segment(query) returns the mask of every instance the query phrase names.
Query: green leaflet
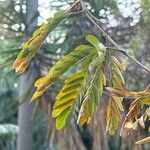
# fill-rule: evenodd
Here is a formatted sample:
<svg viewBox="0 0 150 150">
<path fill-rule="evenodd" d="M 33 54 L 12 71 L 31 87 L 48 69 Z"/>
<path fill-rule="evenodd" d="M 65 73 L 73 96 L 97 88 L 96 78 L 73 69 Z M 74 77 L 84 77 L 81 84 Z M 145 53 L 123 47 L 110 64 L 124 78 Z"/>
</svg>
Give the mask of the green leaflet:
<svg viewBox="0 0 150 150">
<path fill-rule="evenodd" d="M 93 53 L 89 55 L 83 60 L 82 61 L 80 64 L 81 71 L 82 70 L 88 70 L 90 65 L 95 58 L 96 60 L 97 55 L 96 57 L 96 53 Z"/>
<path fill-rule="evenodd" d="M 63 128 L 65 126 L 71 112 L 71 110 L 72 109 L 68 108 L 66 109 L 57 117 L 56 122 L 56 128 L 59 129 Z"/>
<path fill-rule="evenodd" d="M 39 96 L 38 93 L 40 91 L 44 89 L 46 90 L 47 86 L 51 84 L 54 81 L 60 76 L 64 74 L 69 68 L 88 57 L 88 56 L 92 58 L 97 52 L 93 47 L 86 45 L 81 45 L 79 46 L 73 51 L 67 55 L 65 56 L 54 65 L 50 70 L 48 74 L 43 82 L 38 82 L 42 79 L 40 79 L 35 82 L 35 86 L 38 87 L 37 91 L 35 94 Z M 34 98 L 37 98 L 35 95 Z M 39 83 L 41 84 L 38 84 Z"/>
<path fill-rule="evenodd" d="M 103 81 L 104 79 L 103 67 L 104 59 L 102 58 L 100 59 L 96 67 L 96 70 L 93 77 L 91 82 L 85 94 L 85 97 L 82 103 L 79 113 L 77 123 L 81 125 L 81 126 L 86 123 L 88 124 L 90 122 L 91 118 L 93 115 L 97 110 L 100 97 L 101 95 L 102 97 L 102 93 L 105 81 Z"/>
<path fill-rule="evenodd" d="M 86 40 L 90 43 L 98 50 L 99 50 L 99 46 L 100 40 L 99 42 L 98 38 L 93 35 L 87 35 L 86 38 Z"/>
<path fill-rule="evenodd" d="M 56 101 L 53 107 L 52 115 L 54 118 L 58 118 L 56 120 L 56 127 L 59 129 L 64 127 L 67 119 L 69 115 L 73 109 L 75 102 L 76 104 L 76 99 L 77 99 L 80 93 L 81 91 L 82 93 L 82 89 L 85 84 L 85 80 L 87 73 L 86 71 L 82 71 L 77 73 L 76 73 L 69 77 L 65 82 L 65 84 L 59 93 L 56 98 Z M 67 116 L 64 118 L 62 117 Z M 77 82 L 74 82 L 75 81 Z"/>
<path fill-rule="evenodd" d="M 98 38 L 93 35 L 87 35 L 86 38 L 86 40 L 94 46 L 98 51 L 101 56 L 100 52 L 105 52 L 106 50 L 105 46 L 101 43 L 100 42 Z"/>
</svg>

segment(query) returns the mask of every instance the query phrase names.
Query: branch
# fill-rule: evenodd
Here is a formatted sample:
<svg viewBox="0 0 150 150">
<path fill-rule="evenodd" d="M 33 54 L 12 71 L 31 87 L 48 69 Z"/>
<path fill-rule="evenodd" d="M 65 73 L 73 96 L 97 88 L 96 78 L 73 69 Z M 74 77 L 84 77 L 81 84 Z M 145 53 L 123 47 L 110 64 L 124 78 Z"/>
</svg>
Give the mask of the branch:
<svg viewBox="0 0 150 150">
<path fill-rule="evenodd" d="M 108 49 L 118 51 L 120 52 L 127 57 L 137 64 L 141 67 L 146 71 L 149 73 L 150 73 L 150 70 L 146 69 L 148 68 L 146 67 L 142 64 L 136 59 L 131 56 L 131 54 L 127 53 L 124 49 L 120 49 L 108 47 L 105 48 Z"/>
<path fill-rule="evenodd" d="M 127 57 L 133 61 L 146 71 L 149 73 L 150 73 L 150 70 L 142 64 L 137 60 L 130 55 L 122 48 L 105 32 L 100 26 L 101 25 L 99 25 L 95 22 L 99 20 L 98 19 L 90 13 L 88 9 L 87 9 L 85 5 L 81 0 L 81 4 L 83 8 L 83 10 L 87 18 L 101 31 L 106 39 L 113 45 L 116 47 L 114 48 L 108 48 L 111 50 L 115 50 L 119 51 Z"/>
</svg>

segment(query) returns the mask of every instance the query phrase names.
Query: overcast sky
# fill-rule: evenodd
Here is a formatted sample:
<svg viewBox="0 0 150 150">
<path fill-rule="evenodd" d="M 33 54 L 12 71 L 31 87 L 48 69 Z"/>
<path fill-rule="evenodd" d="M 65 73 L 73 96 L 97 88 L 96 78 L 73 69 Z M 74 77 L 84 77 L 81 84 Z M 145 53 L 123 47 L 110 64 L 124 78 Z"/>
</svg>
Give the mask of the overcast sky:
<svg viewBox="0 0 150 150">
<path fill-rule="evenodd" d="M 137 7 L 138 9 L 140 5 L 140 0 L 116 0 L 117 3 L 120 11 L 123 15 L 125 17 L 129 17 L 129 16 L 133 17 L 133 21 L 129 24 L 132 26 L 138 22 L 140 18 L 139 19 L 140 15 L 139 15 L 141 10 L 139 8 L 137 11 Z M 54 16 L 52 15 L 56 12 L 50 10 L 50 8 L 51 2 L 54 0 L 39 0 L 39 6 L 40 4 L 39 11 L 42 18 L 39 19 L 39 23 L 43 22 L 45 20 L 51 16 Z M 114 19 L 113 16 L 109 16 L 109 20 L 110 19 L 112 25 L 116 26 L 117 24 Z M 63 2 L 54 2 L 56 3 L 52 3 L 55 5 L 59 5 Z M 64 5 L 63 9 L 65 9 L 70 6 L 65 4 Z M 136 9 L 136 13 L 135 11 Z"/>
</svg>

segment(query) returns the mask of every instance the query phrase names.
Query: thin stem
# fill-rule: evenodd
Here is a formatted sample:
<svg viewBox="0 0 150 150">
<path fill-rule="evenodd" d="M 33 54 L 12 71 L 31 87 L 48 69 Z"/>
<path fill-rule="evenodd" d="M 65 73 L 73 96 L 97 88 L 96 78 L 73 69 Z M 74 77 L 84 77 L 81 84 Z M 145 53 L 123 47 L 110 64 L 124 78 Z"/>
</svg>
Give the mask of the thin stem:
<svg viewBox="0 0 150 150">
<path fill-rule="evenodd" d="M 146 71 L 149 73 L 150 73 L 150 71 L 147 67 L 142 64 L 137 60 L 131 56 L 122 48 L 105 32 L 100 26 L 101 25 L 99 25 L 95 22 L 99 19 L 94 19 L 97 17 L 93 17 L 93 16 L 86 7 L 84 3 L 81 1 L 81 4 L 83 8 L 83 10 L 87 18 L 101 31 L 105 37 L 111 44 L 115 46 L 115 48 L 109 48 L 110 50 L 114 50 L 122 52 L 122 54 L 123 54 L 127 57 L 133 61 Z"/>
<path fill-rule="evenodd" d="M 130 59 L 141 67 L 146 71 L 149 73 L 150 73 L 150 70 L 146 69 L 148 68 L 144 66 L 146 65 L 141 64 L 138 60 L 132 57 L 130 53 L 129 55 L 125 50 L 121 49 L 113 48 L 109 47 L 105 48 L 108 49 L 118 51 L 120 52 Z"/>
<path fill-rule="evenodd" d="M 75 15 L 80 14 L 84 12 L 85 11 L 81 10 L 76 12 L 71 12 L 70 15 Z"/>
</svg>

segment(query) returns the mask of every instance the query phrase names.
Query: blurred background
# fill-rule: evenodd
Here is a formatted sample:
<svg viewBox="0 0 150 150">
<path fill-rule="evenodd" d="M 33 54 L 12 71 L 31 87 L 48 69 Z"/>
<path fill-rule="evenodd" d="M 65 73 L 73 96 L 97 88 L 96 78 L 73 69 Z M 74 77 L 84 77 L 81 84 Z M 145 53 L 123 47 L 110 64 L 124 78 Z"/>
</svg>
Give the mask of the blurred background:
<svg viewBox="0 0 150 150">
<path fill-rule="evenodd" d="M 27 72 L 21 76 L 15 73 L 12 67 L 13 62 L 21 49 L 22 44 L 32 35 L 33 31 L 57 11 L 69 8 L 74 2 L 74 0 L 0 0 L 0 150 L 137 150 L 146 150 L 150 149 L 148 144 L 138 146 L 134 144 L 135 142 L 148 134 L 146 131 L 140 129 L 137 131 L 133 131 L 130 136 L 126 137 L 127 136 L 119 137 L 119 130 L 115 135 L 111 136 L 107 134 L 105 136 L 106 118 L 106 109 L 107 99 L 104 97 L 100 104 L 99 109 L 88 126 L 79 127 L 75 124 L 77 115 L 75 114 L 67 130 L 63 131 L 57 131 L 55 128 L 55 121 L 51 116 L 51 109 L 55 99 L 55 97 L 62 85 L 64 78 L 63 77 L 47 90 L 45 94 L 37 101 L 29 104 L 29 102 L 33 93 L 33 84 L 36 79 L 47 73 L 51 66 L 60 58 L 81 43 L 85 43 L 85 35 L 90 34 L 94 34 L 98 36 L 103 44 L 107 44 L 107 42 L 101 33 L 97 29 L 84 15 L 80 14 L 74 16 L 70 18 L 57 28 L 47 37 L 40 50 L 33 60 Z M 117 43 L 123 47 L 134 56 L 149 69 L 150 67 L 150 0 L 85 0 L 90 11 L 95 16 L 100 20 L 99 23 L 103 28 Z M 150 75 L 130 60 L 120 55 L 120 56 L 128 67 L 124 75 L 126 83 L 126 87 L 136 91 L 145 89 L 150 82 Z M 122 115 L 124 116 L 127 112 L 130 100 L 123 102 L 126 110 Z"/>
</svg>

